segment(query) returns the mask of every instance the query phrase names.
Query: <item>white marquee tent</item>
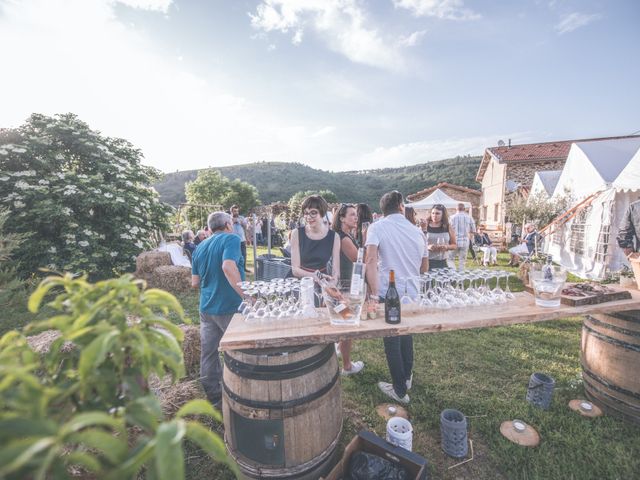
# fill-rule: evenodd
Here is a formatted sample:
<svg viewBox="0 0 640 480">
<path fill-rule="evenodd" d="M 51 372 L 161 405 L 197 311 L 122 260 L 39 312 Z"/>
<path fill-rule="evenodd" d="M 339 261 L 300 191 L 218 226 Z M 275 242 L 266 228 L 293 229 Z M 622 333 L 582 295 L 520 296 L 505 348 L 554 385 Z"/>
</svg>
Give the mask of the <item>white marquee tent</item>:
<svg viewBox="0 0 640 480">
<path fill-rule="evenodd" d="M 471 214 L 471 203 L 466 201 L 461 201 L 453 199 L 440 189 L 437 189 L 429 195 L 420 201 L 405 204 L 405 206 L 409 206 L 417 210 L 430 210 L 435 205 L 440 204 L 444 205 L 447 210 L 456 210 L 459 203 L 463 203 L 468 210 L 469 214 Z"/>
<path fill-rule="evenodd" d="M 607 273 L 620 270 L 627 262 L 622 251 L 617 245 L 616 239 L 623 216 L 629 204 L 640 199 L 640 137 L 586 142 L 580 142 L 572 144 L 568 157 L 554 191 L 553 197 L 564 195 L 566 190 L 570 191 L 576 204 L 587 200 L 571 219 L 546 238 L 545 251 L 553 256 L 555 261 L 560 263 L 573 273 L 583 278 L 602 279 Z"/>
<path fill-rule="evenodd" d="M 540 171 L 535 173 L 531 188 L 529 195 L 529 199 L 539 195 L 543 195 L 543 198 L 549 198 L 554 194 L 555 188 L 562 172 L 562 170 L 554 170 L 550 171 Z"/>
</svg>

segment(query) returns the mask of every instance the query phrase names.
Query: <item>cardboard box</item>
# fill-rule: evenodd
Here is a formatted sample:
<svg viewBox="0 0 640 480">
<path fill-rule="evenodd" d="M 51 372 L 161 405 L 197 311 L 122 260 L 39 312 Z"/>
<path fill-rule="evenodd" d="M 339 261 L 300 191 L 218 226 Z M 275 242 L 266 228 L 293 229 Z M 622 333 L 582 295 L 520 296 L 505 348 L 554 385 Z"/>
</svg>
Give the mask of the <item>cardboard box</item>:
<svg viewBox="0 0 640 480">
<path fill-rule="evenodd" d="M 346 448 L 343 457 L 338 463 L 323 480 L 339 480 L 343 478 L 344 472 L 348 470 L 350 458 L 353 453 L 360 451 L 377 455 L 395 464 L 398 464 L 406 468 L 410 474 L 410 479 L 415 480 L 427 480 L 428 476 L 428 465 L 427 460 L 420 456 L 403 448 L 395 446 L 371 432 L 363 430 L 355 437 L 351 441 Z"/>
</svg>

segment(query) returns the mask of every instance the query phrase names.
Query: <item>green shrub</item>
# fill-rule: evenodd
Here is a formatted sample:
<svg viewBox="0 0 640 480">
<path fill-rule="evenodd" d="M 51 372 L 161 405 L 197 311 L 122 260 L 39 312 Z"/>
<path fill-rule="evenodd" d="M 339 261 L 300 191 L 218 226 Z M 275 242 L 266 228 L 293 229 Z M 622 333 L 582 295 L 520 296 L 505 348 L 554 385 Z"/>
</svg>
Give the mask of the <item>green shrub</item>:
<svg viewBox="0 0 640 480">
<path fill-rule="evenodd" d="M 141 164 L 142 153 L 125 140 L 102 136 L 72 114 L 50 116 L 33 114 L 25 124 L 15 129 L 0 130 L 0 205 L 10 210 L 10 218 L 6 225 L 7 232 L 30 234 L 30 238 L 15 254 L 21 273 L 28 275 L 42 267 L 58 271 L 87 272 L 93 277 L 110 278 L 115 273 L 130 271 L 137 255 L 153 243 L 153 231 L 166 229 L 169 207 L 159 202 L 157 193 L 150 186 L 159 176 L 159 171 Z"/>
<path fill-rule="evenodd" d="M 135 478 L 143 468 L 149 478 L 179 480 L 184 478 L 183 441 L 188 438 L 216 460 L 227 463 L 234 473 L 238 468 L 227 458 L 222 440 L 198 421 L 186 418 L 195 415 L 206 415 L 220 421 L 220 414 L 205 400 L 195 400 L 185 404 L 172 419 L 164 418 L 157 398 L 148 391 L 147 379 L 152 372 L 163 377 L 168 372 L 175 380 L 185 374 L 180 344 L 183 332 L 166 318 L 172 312 L 184 320 L 182 308 L 173 296 L 161 290 L 144 290 L 143 283 L 126 276 L 93 284 L 68 274 L 63 277 L 47 277 L 30 297 L 29 310 L 36 313 L 47 297 L 47 305 L 56 314 L 47 320 L 28 325 L 22 333 L 11 330 L 0 339 L 0 478 L 68 478 L 71 471 L 79 468 L 100 478 L 113 479 Z M 25 335 L 52 328 L 62 334 L 41 357 L 28 346 Z M 62 348 L 65 342 L 73 342 L 74 348 Z"/>
</svg>

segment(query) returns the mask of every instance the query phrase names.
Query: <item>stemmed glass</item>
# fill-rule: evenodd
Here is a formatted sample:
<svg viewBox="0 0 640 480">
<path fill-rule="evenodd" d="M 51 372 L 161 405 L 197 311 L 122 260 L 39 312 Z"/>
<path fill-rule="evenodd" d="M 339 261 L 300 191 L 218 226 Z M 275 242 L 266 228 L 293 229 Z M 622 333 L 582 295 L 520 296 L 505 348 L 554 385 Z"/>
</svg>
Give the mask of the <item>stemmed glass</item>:
<svg viewBox="0 0 640 480">
<path fill-rule="evenodd" d="M 515 299 L 515 295 L 511 292 L 509 285 L 509 279 L 512 274 L 512 273 L 508 271 L 503 272 L 506 278 L 506 280 L 505 295 L 508 300 L 512 300 Z"/>
<path fill-rule="evenodd" d="M 493 275 L 495 276 L 496 280 L 496 285 L 491 292 L 497 304 L 503 304 L 507 302 L 507 298 L 505 293 L 502 289 L 500 285 L 500 280 L 504 272 L 500 271 L 495 271 Z"/>
</svg>

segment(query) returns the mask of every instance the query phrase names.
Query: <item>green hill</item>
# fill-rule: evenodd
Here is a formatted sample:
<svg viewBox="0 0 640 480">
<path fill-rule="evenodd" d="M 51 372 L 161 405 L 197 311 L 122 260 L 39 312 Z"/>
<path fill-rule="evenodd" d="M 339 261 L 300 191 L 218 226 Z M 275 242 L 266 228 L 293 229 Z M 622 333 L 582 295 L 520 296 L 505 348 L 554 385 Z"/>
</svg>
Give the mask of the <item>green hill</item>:
<svg viewBox="0 0 640 480">
<path fill-rule="evenodd" d="M 396 189 L 407 195 L 442 182 L 446 182 L 479 189 L 479 184 L 474 180 L 482 157 L 466 156 L 404 167 L 361 171 L 333 172 L 315 169 L 300 163 L 264 162 L 216 168 L 228 179 L 239 179 L 253 185 L 258 189 L 262 203 L 267 204 L 277 201 L 287 201 L 296 191 L 329 189 L 335 193 L 342 202 L 364 202 L 376 208 L 380 197 L 386 191 Z M 198 170 L 170 172 L 155 186 L 164 202 L 176 205 L 185 201 L 185 183 L 194 180 L 197 176 Z"/>
</svg>

